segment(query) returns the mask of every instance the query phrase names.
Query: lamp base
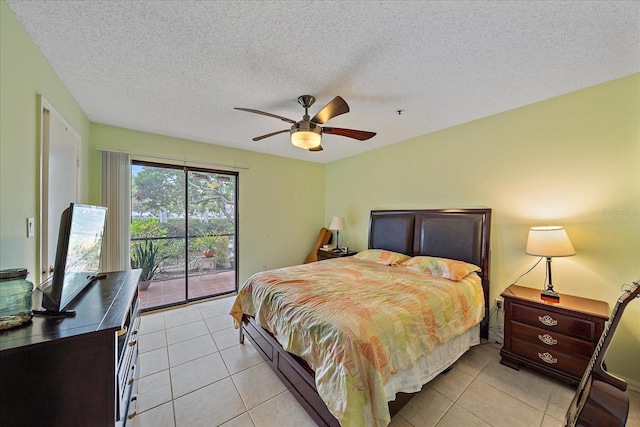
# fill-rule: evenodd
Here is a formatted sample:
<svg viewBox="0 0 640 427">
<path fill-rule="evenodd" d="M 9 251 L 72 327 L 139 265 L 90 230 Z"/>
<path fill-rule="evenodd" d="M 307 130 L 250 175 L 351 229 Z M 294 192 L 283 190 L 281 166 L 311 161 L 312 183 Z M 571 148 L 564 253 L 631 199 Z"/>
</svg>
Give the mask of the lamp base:
<svg viewBox="0 0 640 427">
<path fill-rule="evenodd" d="M 541 296 L 542 300 L 548 301 L 551 302 L 558 302 L 560 299 L 560 294 L 552 290 L 545 290 L 541 291 Z"/>
</svg>

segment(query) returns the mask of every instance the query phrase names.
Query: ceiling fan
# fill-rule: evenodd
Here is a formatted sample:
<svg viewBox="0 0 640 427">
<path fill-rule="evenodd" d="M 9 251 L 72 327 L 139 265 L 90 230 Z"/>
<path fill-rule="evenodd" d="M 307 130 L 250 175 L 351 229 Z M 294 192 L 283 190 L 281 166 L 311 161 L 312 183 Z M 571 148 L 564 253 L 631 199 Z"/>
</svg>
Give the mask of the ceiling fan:
<svg viewBox="0 0 640 427">
<path fill-rule="evenodd" d="M 258 141 L 279 134 L 286 132 L 290 132 L 292 145 L 311 151 L 322 151 L 321 140 L 323 134 L 330 134 L 348 137 L 362 141 L 372 138 L 377 133 L 367 131 L 321 126 L 332 118 L 350 111 L 349 107 L 342 97 L 337 96 L 326 105 L 312 118 L 308 115 L 308 109 L 315 103 L 315 98 L 310 95 L 303 95 L 298 98 L 298 103 L 306 110 L 302 120 L 297 121 L 277 115 L 253 109 L 235 107 L 234 109 L 273 117 L 292 124 L 291 128 L 274 132 L 253 138 L 253 141 Z"/>
</svg>

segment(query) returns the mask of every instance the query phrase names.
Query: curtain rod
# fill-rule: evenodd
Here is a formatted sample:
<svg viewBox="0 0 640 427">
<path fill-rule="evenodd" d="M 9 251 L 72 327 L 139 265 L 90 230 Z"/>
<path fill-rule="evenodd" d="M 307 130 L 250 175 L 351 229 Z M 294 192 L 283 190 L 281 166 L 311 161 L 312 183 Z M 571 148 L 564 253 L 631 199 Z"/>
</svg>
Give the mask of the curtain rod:
<svg viewBox="0 0 640 427">
<path fill-rule="evenodd" d="M 235 169 L 249 170 L 249 166 L 242 166 L 226 164 L 222 163 L 210 162 L 198 161 L 200 160 L 183 159 L 171 157 L 160 156 L 141 153 L 136 153 L 110 149 L 104 148 L 96 148 L 97 151 L 102 152 L 106 152 L 121 153 L 128 154 L 135 157 L 143 157 L 156 159 L 163 160 L 178 161 L 180 162 L 198 164 L 212 166 L 225 167 Z"/>
</svg>

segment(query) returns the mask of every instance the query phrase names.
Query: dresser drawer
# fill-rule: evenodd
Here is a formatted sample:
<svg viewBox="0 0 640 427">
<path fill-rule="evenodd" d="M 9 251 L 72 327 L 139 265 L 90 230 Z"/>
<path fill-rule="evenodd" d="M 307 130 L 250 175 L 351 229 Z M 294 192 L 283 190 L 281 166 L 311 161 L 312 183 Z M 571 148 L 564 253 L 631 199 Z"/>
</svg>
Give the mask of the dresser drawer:
<svg viewBox="0 0 640 427">
<path fill-rule="evenodd" d="M 558 351 L 569 354 L 589 360 L 593 353 L 595 346 L 593 342 L 567 336 L 555 331 L 540 328 L 514 321 L 511 321 L 511 335 L 512 339 L 516 339 L 542 348 L 546 348 L 550 351 Z"/>
<path fill-rule="evenodd" d="M 569 335 L 591 341 L 597 340 L 596 333 L 596 325 L 594 321 L 560 313 L 551 310 L 547 310 L 541 305 L 537 307 L 531 307 L 523 304 L 513 303 L 510 310 L 511 319 L 515 321 L 527 324 L 550 331 L 554 331 L 561 334 Z"/>
<path fill-rule="evenodd" d="M 578 378 L 582 377 L 589 361 L 584 359 L 574 357 L 571 355 L 549 348 L 545 346 L 533 345 L 527 342 L 512 338 L 512 344 L 511 353 L 524 357 L 529 360 L 548 369 L 553 369 L 561 371 Z"/>
</svg>

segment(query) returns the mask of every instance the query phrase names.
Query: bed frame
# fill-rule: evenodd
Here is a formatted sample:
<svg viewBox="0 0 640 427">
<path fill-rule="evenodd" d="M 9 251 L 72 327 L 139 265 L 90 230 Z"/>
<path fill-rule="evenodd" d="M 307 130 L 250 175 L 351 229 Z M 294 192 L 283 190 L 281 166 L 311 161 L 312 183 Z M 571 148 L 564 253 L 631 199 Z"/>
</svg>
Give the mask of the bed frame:
<svg viewBox="0 0 640 427">
<path fill-rule="evenodd" d="M 373 249 L 385 249 L 406 254 L 410 256 L 427 255 L 460 260 L 472 263 L 481 267 L 481 276 L 485 302 L 485 316 L 481 324 L 480 333 L 483 338 L 488 338 L 489 288 L 489 273 L 491 208 L 476 209 L 385 210 L 371 210 L 369 225 L 369 235 L 368 248 Z M 319 426 L 339 426 L 338 422 L 329 411 L 316 390 L 313 370 L 300 358 L 285 351 L 271 334 L 256 323 L 252 317 L 244 315 L 243 325 L 240 329 L 240 342 L 243 343 L 245 335 L 250 339 L 263 358 Z M 398 412 L 415 394 L 398 393 L 395 400 L 389 403 L 391 416 Z"/>
</svg>

